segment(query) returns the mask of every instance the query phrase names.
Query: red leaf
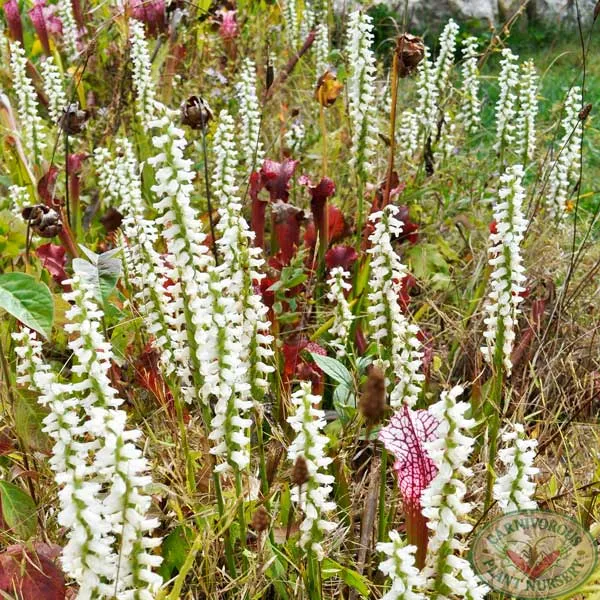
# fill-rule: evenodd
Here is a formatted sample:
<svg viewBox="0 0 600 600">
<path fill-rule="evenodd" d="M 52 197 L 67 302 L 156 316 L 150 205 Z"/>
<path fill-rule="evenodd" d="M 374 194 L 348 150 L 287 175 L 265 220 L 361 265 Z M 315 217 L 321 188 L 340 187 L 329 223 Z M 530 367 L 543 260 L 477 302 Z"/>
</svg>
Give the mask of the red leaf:
<svg viewBox="0 0 600 600">
<path fill-rule="evenodd" d="M 35 252 L 40 259 L 43 267 L 47 269 L 57 283 L 61 284 L 68 276 L 64 268 L 66 263 L 66 251 L 64 247 L 50 243 L 38 247 Z"/>
<path fill-rule="evenodd" d="M 346 246 L 338 245 L 328 250 L 325 256 L 325 261 L 326 265 L 329 270 L 339 266 L 343 267 L 347 271 L 351 271 L 352 266 L 358 257 L 356 250 L 350 246 Z"/>
<path fill-rule="evenodd" d="M 0 590 L 9 594 L 15 595 L 21 600 L 65 600 L 66 590 L 64 575 L 49 557 L 49 552 L 45 549 L 37 552 L 19 545 L 8 547 L 0 556 Z"/>
<path fill-rule="evenodd" d="M 271 201 L 281 200 L 286 203 L 289 198 L 289 183 L 294 173 L 299 161 L 290 159 L 286 159 L 281 163 L 266 158 L 260 171 L 262 185 L 269 192 Z"/>
<path fill-rule="evenodd" d="M 54 188 L 59 172 L 58 168 L 55 166 L 51 166 L 50 168 L 38 182 L 38 194 L 47 206 L 52 207 L 54 204 Z"/>
<path fill-rule="evenodd" d="M 279 200 L 272 205 L 273 222 L 279 249 L 279 259 L 284 266 L 289 264 L 299 245 L 300 235 L 300 225 L 304 218 L 304 211 L 291 205 Z"/>
</svg>

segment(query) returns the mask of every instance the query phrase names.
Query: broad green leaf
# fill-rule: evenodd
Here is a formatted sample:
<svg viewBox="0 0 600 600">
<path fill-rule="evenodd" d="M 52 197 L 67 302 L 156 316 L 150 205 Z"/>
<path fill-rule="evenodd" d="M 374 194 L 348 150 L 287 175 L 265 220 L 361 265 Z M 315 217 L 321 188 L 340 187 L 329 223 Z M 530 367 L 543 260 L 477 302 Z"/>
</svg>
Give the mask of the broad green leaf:
<svg viewBox="0 0 600 600">
<path fill-rule="evenodd" d="M 46 285 L 38 281 L 31 275 L 14 272 L 0 275 L 0 307 L 30 328 L 49 338 L 51 334 L 54 310 L 53 300 L 50 291 Z"/>
<path fill-rule="evenodd" d="M 78 258 L 73 259 L 73 269 L 77 274 L 94 287 L 97 298 L 103 306 L 106 301 L 116 286 L 121 273 L 121 261 L 113 257 L 121 252 L 121 248 L 116 248 L 102 254 L 98 255 L 83 246 L 79 246 L 88 257 L 89 261 Z"/>
<path fill-rule="evenodd" d="M 191 545 L 190 538 L 192 532 L 190 528 L 180 525 L 173 530 L 163 541 L 161 547 L 161 552 L 163 559 L 158 571 L 165 581 L 174 576 L 181 568 L 185 561 Z"/>
<path fill-rule="evenodd" d="M 51 444 L 48 436 L 43 430 L 43 419 L 48 415 L 48 410 L 38 403 L 36 398 L 30 393 L 24 391 L 16 397 L 14 410 L 15 428 L 18 435 L 25 443 L 28 447 L 37 451 L 49 453 L 51 450 Z"/>
<path fill-rule="evenodd" d="M 322 562 L 322 573 L 323 581 L 335 576 L 339 577 L 348 585 L 357 591 L 358 591 L 361 596 L 369 597 L 370 591 L 368 585 L 368 579 L 356 571 L 344 566 L 329 558 L 325 558 Z"/>
<path fill-rule="evenodd" d="M 14 484 L 4 481 L 0 481 L 0 500 L 2 513 L 2 517 L 7 526 L 15 533 L 16 537 L 22 540 L 26 540 L 35 535 L 37 527 L 36 510 L 35 504 L 30 496 Z"/>
<path fill-rule="evenodd" d="M 111 336 L 111 342 L 114 354 L 119 361 L 125 357 L 127 347 L 134 341 L 137 330 L 139 331 L 143 321 L 142 317 L 137 317 L 132 319 L 128 319 L 118 324 L 113 328 Z"/>
<path fill-rule="evenodd" d="M 314 353 L 310 353 L 316 364 L 329 376 L 337 382 L 346 384 L 347 387 L 352 388 L 353 386 L 353 380 L 351 375 L 347 368 L 340 362 L 333 358 Z"/>
<path fill-rule="evenodd" d="M 333 402 L 335 410 L 342 421 L 344 423 L 348 422 L 352 416 L 356 405 L 356 401 L 352 389 L 345 384 L 347 383 L 341 383 L 335 387 L 333 398 Z"/>
</svg>

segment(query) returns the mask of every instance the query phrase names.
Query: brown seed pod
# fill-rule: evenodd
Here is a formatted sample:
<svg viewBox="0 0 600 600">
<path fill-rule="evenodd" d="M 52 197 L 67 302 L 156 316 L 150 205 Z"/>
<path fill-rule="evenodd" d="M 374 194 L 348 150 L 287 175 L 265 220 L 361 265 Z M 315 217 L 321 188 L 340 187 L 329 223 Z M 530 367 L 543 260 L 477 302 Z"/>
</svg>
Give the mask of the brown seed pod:
<svg viewBox="0 0 600 600">
<path fill-rule="evenodd" d="M 366 422 L 369 427 L 380 421 L 383 417 L 386 404 L 386 394 L 385 375 L 379 367 L 371 366 L 368 372 L 368 377 L 363 387 L 362 393 L 359 404 L 360 410 Z"/>
<path fill-rule="evenodd" d="M 22 211 L 22 217 L 26 220 L 33 231 L 42 237 L 47 238 L 52 238 L 59 234 L 62 230 L 62 224 L 59 213 L 53 209 L 41 204 L 25 207 Z"/>
<path fill-rule="evenodd" d="M 398 74 L 399 78 L 404 78 L 413 73 L 423 58 L 425 49 L 422 38 L 408 33 L 404 33 L 397 38 L 397 40 L 395 52 L 397 56 Z"/>
<path fill-rule="evenodd" d="M 584 106 L 582 110 L 580 111 L 578 116 L 580 121 L 585 121 L 589 115 L 592 109 L 592 105 L 593 104 L 589 103 Z"/>
<path fill-rule="evenodd" d="M 86 110 L 81 110 L 76 102 L 67 106 L 63 109 L 63 113 L 59 120 L 59 127 L 65 132 L 70 135 L 75 135 L 82 132 L 86 123 L 90 116 L 90 112 Z"/>
<path fill-rule="evenodd" d="M 193 129 L 200 130 L 205 128 L 213 117 L 213 114 L 207 102 L 200 96 L 191 96 L 181 104 L 181 121 L 183 125 L 186 125 Z"/>
<path fill-rule="evenodd" d="M 255 511 L 252 517 L 251 524 L 252 529 L 257 532 L 262 532 L 268 529 L 270 522 L 270 517 L 266 509 L 263 505 L 260 505 Z"/>
<path fill-rule="evenodd" d="M 309 479 L 309 474 L 307 465 L 306 460 L 303 456 L 298 456 L 294 464 L 292 472 L 291 480 L 294 485 L 301 486 L 306 483 Z"/>
</svg>

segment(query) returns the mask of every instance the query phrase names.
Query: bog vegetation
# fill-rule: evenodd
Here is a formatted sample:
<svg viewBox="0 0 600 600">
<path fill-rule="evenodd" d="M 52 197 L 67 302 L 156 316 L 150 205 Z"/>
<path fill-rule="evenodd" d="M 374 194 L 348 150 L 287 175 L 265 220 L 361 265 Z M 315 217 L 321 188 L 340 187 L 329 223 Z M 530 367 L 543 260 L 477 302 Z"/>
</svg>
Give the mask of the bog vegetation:
<svg viewBox="0 0 600 600">
<path fill-rule="evenodd" d="M 0 439 L 0 588 L 5 598 L 42 599 L 319 598 L 454 599 L 500 598 L 482 583 L 468 561 L 469 542 L 483 525 L 499 514 L 538 507 L 568 514 L 597 536 L 599 370 L 597 196 L 588 165 L 597 163 L 594 107 L 588 103 L 590 35 L 586 29 L 568 50 L 575 68 L 554 79 L 552 57 L 542 57 L 543 69 L 511 48 L 512 19 L 501 31 L 476 37 L 449 20 L 440 35 L 421 38 L 389 19 L 385 31 L 360 4 L 342 11 L 321 0 L 222 3 L 145 0 L 106 2 L 5 0 L 0 38 L 0 250 L 0 345 L 2 416 Z M 599 597 L 600 571 L 571 597 Z"/>
</svg>

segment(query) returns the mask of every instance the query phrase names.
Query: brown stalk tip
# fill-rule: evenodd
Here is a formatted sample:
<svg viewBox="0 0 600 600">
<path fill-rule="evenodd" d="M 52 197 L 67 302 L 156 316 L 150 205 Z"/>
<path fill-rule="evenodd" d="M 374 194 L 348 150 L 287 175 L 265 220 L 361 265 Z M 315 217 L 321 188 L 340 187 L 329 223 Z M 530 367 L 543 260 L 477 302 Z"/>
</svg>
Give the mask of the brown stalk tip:
<svg viewBox="0 0 600 600">
<path fill-rule="evenodd" d="M 61 129 L 69 135 L 76 135 L 82 133 L 90 116 L 90 111 L 81 109 L 77 103 L 71 103 L 63 109 L 63 113 L 59 120 L 59 125 Z"/>
<path fill-rule="evenodd" d="M 303 456 L 298 456 L 294 464 L 292 472 L 291 480 L 294 485 L 301 486 L 308 482 L 309 478 L 308 466 L 306 460 Z"/>
<path fill-rule="evenodd" d="M 42 237 L 47 238 L 52 238 L 59 234 L 63 228 L 59 213 L 53 209 L 41 204 L 25 207 L 22 211 L 22 218 L 27 221 L 32 230 Z"/>
<path fill-rule="evenodd" d="M 580 121 L 585 121 L 589 115 L 592 109 L 592 105 L 593 104 L 589 103 L 584 106 L 582 110 L 580 111 L 578 116 Z"/>
<path fill-rule="evenodd" d="M 375 366 L 371 366 L 368 372 L 368 378 L 363 387 L 362 393 L 359 405 L 360 410 L 368 425 L 372 425 L 380 421 L 383 417 L 386 404 L 386 394 L 385 375 L 381 369 Z"/>
<path fill-rule="evenodd" d="M 252 517 L 251 525 L 252 529 L 258 533 L 267 530 L 269 526 L 270 522 L 270 517 L 265 507 L 261 505 L 255 511 Z"/>
<path fill-rule="evenodd" d="M 200 96 L 191 96 L 181 104 L 181 120 L 182 124 L 188 126 L 193 129 L 200 130 L 205 128 L 213 117 L 213 114 L 207 102 Z"/>
<path fill-rule="evenodd" d="M 397 37 L 396 47 L 395 51 L 397 56 L 398 74 L 399 78 L 404 78 L 413 73 L 418 65 L 423 60 L 425 48 L 422 38 L 408 33 L 404 33 Z"/>
</svg>

